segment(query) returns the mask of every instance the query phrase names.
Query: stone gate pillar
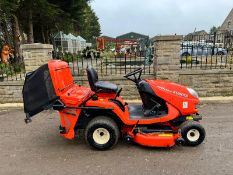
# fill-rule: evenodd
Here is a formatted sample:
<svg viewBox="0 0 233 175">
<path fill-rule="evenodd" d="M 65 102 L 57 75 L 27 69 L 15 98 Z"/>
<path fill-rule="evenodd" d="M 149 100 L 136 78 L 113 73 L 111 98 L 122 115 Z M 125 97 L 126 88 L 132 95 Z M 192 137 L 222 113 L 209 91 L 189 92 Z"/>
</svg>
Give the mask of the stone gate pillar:
<svg viewBox="0 0 233 175">
<path fill-rule="evenodd" d="M 163 36 L 156 36 L 154 39 L 154 66 L 156 78 L 160 71 L 167 71 L 178 70 L 180 65 L 180 47 L 182 39 L 182 35 L 167 35 Z"/>
<path fill-rule="evenodd" d="M 53 46 L 49 44 L 33 43 L 35 44 L 25 44 L 21 46 L 22 52 L 24 59 L 26 73 L 27 72 L 33 71 L 42 65 L 47 63 L 48 61 L 48 60 L 52 59 L 52 54 Z"/>
</svg>

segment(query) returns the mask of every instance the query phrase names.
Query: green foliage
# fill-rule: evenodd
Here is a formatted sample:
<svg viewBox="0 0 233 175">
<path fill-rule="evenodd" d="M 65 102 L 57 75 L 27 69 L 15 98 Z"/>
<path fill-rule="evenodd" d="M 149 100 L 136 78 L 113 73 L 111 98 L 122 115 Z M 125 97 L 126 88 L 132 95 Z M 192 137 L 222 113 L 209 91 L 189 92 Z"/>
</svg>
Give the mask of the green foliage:
<svg viewBox="0 0 233 175">
<path fill-rule="evenodd" d="M 14 63 L 16 64 L 0 64 L 0 74 L 3 75 L 9 76 L 12 75 L 22 72 L 23 72 L 24 68 L 23 64 L 18 64 Z"/>
<path fill-rule="evenodd" d="M 12 22 L 13 16 L 16 12 L 19 6 L 19 4 L 18 0 L 0 0 L 0 42 L 1 46 L 6 43 L 11 44 L 11 46 L 13 42 L 12 29 Z"/>
<path fill-rule="evenodd" d="M 24 68 L 24 67 L 23 63 L 19 64 L 12 64 L 13 69 L 15 73 L 18 73 L 23 72 Z"/>
<path fill-rule="evenodd" d="M 63 59 L 65 61 L 69 63 L 69 62 L 73 62 L 73 61 L 76 57 L 76 56 L 70 53 L 65 53 Z"/>
<path fill-rule="evenodd" d="M 115 56 L 114 52 L 110 51 L 104 51 L 102 54 L 102 56 L 104 59 L 115 58 Z"/>
<path fill-rule="evenodd" d="M 81 53 L 79 53 L 76 55 L 76 59 L 77 61 L 82 59 L 82 57 Z"/>
<path fill-rule="evenodd" d="M 115 43 L 107 42 L 105 46 L 105 50 L 107 51 L 111 51 L 110 50 L 115 48 Z"/>
<path fill-rule="evenodd" d="M 4 26 L 5 31 L 0 29 L 0 38 L 4 38 L 4 42 L 9 42 L 8 34 L 12 35 L 12 20 L 15 15 L 18 21 L 21 34 L 24 33 L 29 36 L 30 31 L 29 26 L 33 26 L 34 42 L 50 43 L 52 34 L 62 30 L 66 33 L 71 33 L 78 34 L 85 38 L 88 41 L 92 41 L 100 35 L 100 25 L 97 17 L 89 4 L 90 0 L 30 0 L 0 0 L 0 20 L 1 26 Z M 32 12 L 32 20 L 29 19 L 29 12 Z"/>
<path fill-rule="evenodd" d="M 80 30 L 79 34 L 85 38 L 88 41 L 93 43 L 95 41 L 96 37 L 100 36 L 101 32 L 100 27 L 100 25 L 98 21 L 99 20 L 95 13 L 88 4 L 83 10 L 83 12 L 79 18 L 80 22 L 78 26 Z"/>
<path fill-rule="evenodd" d="M 184 63 L 191 64 L 192 60 L 192 57 L 190 56 L 183 56 L 181 62 L 182 63 Z"/>
<path fill-rule="evenodd" d="M 114 51 L 109 51 L 111 50 L 107 51 L 106 50 L 101 54 L 101 58 L 102 57 L 106 59 L 111 59 L 116 57 L 117 58 L 124 58 L 125 57 L 125 53 L 123 52 L 119 52 L 115 53 Z"/>
<path fill-rule="evenodd" d="M 213 34 L 217 32 L 220 28 L 220 25 L 219 27 L 213 26 L 210 30 L 210 34 Z"/>
<path fill-rule="evenodd" d="M 13 67 L 11 65 L 1 64 L 0 65 L 0 74 L 6 75 L 9 76 L 9 75 L 13 75 Z"/>
<path fill-rule="evenodd" d="M 123 52 L 117 52 L 117 56 L 116 54 L 117 58 L 124 58 L 125 57 L 125 53 Z"/>
</svg>

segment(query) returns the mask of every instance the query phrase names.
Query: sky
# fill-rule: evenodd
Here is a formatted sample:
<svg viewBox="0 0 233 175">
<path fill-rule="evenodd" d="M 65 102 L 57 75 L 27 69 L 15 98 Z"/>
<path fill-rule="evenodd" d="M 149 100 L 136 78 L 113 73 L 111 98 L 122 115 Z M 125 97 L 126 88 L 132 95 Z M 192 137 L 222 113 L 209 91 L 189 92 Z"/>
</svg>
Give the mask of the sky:
<svg viewBox="0 0 233 175">
<path fill-rule="evenodd" d="M 188 33 L 200 30 L 206 30 L 208 33 L 212 26 L 220 26 L 233 7 L 233 0 L 92 0 L 91 5 L 99 19 L 102 35 L 106 35 L 114 37 L 130 32 L 135 32 L 147 35 L 151 37 L 158 35 L 173 34 L 188 34 Z"/>
</svg>

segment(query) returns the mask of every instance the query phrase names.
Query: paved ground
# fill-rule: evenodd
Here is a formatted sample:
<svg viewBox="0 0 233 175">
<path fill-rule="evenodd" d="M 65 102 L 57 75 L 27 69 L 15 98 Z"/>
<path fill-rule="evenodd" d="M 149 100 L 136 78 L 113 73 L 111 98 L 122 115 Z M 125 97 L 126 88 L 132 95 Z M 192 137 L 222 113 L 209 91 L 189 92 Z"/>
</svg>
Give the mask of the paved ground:
<svg viewBox="0 0 233 175">
<path fill-rule="evenodd" d="M 193 175 L 200 174 L 211 175 L 215 174 L 220 175 L 233 175 L 233 103 L 229 104 L 220 104 L 202 105 L 201 110 L 205 117 L 202 122 L 206 129 L 207 137 L 204 144 L 194 148 L 178 146 L 169 149 L 147 148 L 132 144 L 127 144 L 121 141 L 113 150 L 102 152 L 93 150 L 86 146 L 85 142 L 82 138 L 71 141 L 66 140 L 59 136 L 57 128 L 59 124 L 59 119 L 55 113 L 45 112 L 34 118 L 33 122 L 27 125 L 23 123 L 24 115 L 22 111 L 0 112 L 1 123 L 0 136 L 0 175 L 38 175 L 61 175 L 65 174 L 76 175 L 87 175 L 91 174 L 95 175 L 102 174 L 110 175 L 128 174 L 126 175 L 159 174 Z"/>
</svg>

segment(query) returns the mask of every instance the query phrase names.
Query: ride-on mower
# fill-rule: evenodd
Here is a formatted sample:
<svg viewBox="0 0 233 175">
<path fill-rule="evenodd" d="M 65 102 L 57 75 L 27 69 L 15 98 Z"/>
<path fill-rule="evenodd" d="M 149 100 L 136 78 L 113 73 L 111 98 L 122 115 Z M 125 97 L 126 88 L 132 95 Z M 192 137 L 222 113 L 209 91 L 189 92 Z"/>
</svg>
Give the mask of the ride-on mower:
<svg viewBox="0 0 233 175">
<path fill-rule="evenodd" d="M 87 74 L 90 88 L 85 87 L 74 84 L 73 78 L 69 67 L 67 63 L 59 60 L 52 60 L 32 72 L 27 74 L 24 85 L 23 90 L 24 110 L 26 114 L 25 123 L 31 122 L 31 117 L 44 110 L 52 108 L 59 112 L 61 124 L 59 128 L 62 136 L 68 139 L 74 139 L 78 130 L 84 129 L 85 139 L 90 146 L 100 150 L 104 150 L 112 148 L 117 143 L 120 136 L 129 142 L 135 142 L 141 145 L 152 147 L 172 147 L 177 143 L 192 146 L 196 146 L 203 142 L 205 135 L 205 131 L 198 121 L 203 118 L 198 113 L 196 106 L 199 102 L 198 95 L 194 90 L 171 82 L 159 80 L 141 80 L 142 68 L 136 69 L 123 77 L 134 82 L 140 95 L 142 101 L 142 105 L 130 105 L 123 100 L 120 96 L 122 89 L 109 82 L 99 81 L 97 73 L 91 66 L 87 66 Z"/>
</svg>

